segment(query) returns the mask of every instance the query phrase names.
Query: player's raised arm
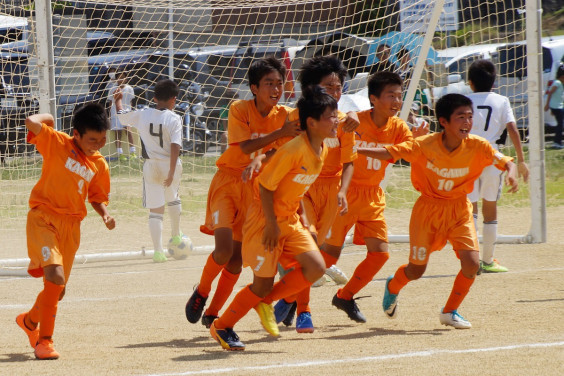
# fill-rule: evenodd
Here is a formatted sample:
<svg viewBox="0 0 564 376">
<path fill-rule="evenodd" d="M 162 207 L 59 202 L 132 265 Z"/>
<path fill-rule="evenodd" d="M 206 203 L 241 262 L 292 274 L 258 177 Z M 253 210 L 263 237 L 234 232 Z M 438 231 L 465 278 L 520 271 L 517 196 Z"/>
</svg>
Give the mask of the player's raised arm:
<svg viewBox="0 0 564 376">
<path fill-rule="evenodd" d="M 389 153 L 387 149 L 383 148 L 358 148 L 356 153 L 360 154 L 373 158 L 381 160 L 388 160 L 393 158 L 391 154 Z"/>
<path fill-rule="evenodd" d="M 357 129 L 360 124 L 360 121 L 358 116 L 356 112 L 352 111 L 348 111 L 345 118 L 343 121 L 343 130 L 348 133 L 352 132 Z"/>
<path fill-rule="evenodd" d="M 287 118 L 284 125 L 280 128 L 264 136 L 253 139 L 251 139 L 241 142 L 239 145 L 244 154 L 250 154 L 254 152 L 267 146 L 273 142 L 281 138 L 286 137 L 294 137 L 298 135 L 302 132 L 299 125 L 299 120 L 289 121 Z"/>
<path fill-rule="evenodd" d="M 41 131 L 42 124 L 46 124 L 47 126 L 54 127 L 54 119 L 52 115 L 48 113 L 44 113 L 42 114 L 35 114 L 30 116 L 26 118 L 25 123 L 27 129 L 36 135 Z"/>
</svg>

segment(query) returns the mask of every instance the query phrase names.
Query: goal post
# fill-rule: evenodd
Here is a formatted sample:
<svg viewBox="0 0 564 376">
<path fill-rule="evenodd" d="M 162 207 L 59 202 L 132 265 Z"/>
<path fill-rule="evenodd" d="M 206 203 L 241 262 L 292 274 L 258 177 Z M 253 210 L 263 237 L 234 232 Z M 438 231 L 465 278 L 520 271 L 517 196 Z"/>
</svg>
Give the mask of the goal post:
<svg viewBox="0 0 564 376">
<path fill-rule="evenodd" d="M 182 231 L 192 238 L 198 251 L 207 252 L 214 239 L 199 234 L 199 226 L 204 219 L 208 187 L 216 170 L 215 162 L 223 150 L 229 105 L 235 100 L 252 98 L 246 74 L 253 60 L 273 55 L 289 69 L 282 103 L 294 107 L 301 90 L 298 80 L 300 67 L 312 56 L 334 54 L 342 60 L 349 72 L 340 106 L 343 110 L 364 110 L 370 107 L 366 86 L 368 74 L 379 60 L 379 48 L 386 45 L 390 53 L 389 62 L 409 78 L 400 117 L 407 120 L 410 112 L 434 125 L 433 108 L 436 99 L 448 92 L 470 93 L 466 78 L 467 67 L 477 58 L 491 59 L 498 69 L 495 91 L 509 97 L 521 132 L 527 135 L 526 150 L 532 178 L 516 195 L 503 194 L 499 206 L 500 220 L 498 242 L 545 243 L 547 199 L 545 175 L 555 156 L 546 152 L 542 106 L 547 79 L 543 45 L 540 1 L 506 0 L 503 8 L 495 1 L 474 2 L 453 0 L 252 0 L 80 0 L 76 1 L 14 0 L 0 4 L 1 111 L 0 118 L 0 237 L 4 243 L 0 250 L 0 270 L 13 267 L 13 261 L 26 259 L 25 227 L 29 194 L 41 172 L 42 159 L 25 141 L 24 117 L 35 112 L 53 112 L 59 130 L 69 132 L 73 111 L 84 103 L 99 102 L 110 108 L 109 88 L 114 84 L 129 84 L 134 92 L 132 107 L 152 106 L 153 85 L 160 79 L 174 77 L 181 89 L 175 110 L 183 118 L 183 174 L 180 193 L 183 208 Z M 142 160 L 132 157 L 131 145 L 139 155 L 139 137 L 133 132 L 133 146 L 122 134 L 120 155 L 114 132 L 110 130 L 107 144 L 101 151 L 109 163 L 112 186 L 110 209 L 119 225 L 109 234 L 92 209 L 83 223 L 80 254 L 108 254 L 112 260 L 149 254 L 152 244 L 147 228 L 147 210 L 142 207 Z M 389 169 L 386 190 L 387 207 L 385 214 L 392 242 L 407 242 L 410 211 L 419 194 L 411 187 L 409 166 L 398 164 Z M 506 144 L 500 146 L 507 155 L 515 155 L 511 146 Z M 114 70 L 124 75 L 119 83 L 112 76 Z M 511 226 L 504 225 L 516 216 L 523 219 Z M 91 261 L 104 257 L 88 256 Z"/>
</svg>

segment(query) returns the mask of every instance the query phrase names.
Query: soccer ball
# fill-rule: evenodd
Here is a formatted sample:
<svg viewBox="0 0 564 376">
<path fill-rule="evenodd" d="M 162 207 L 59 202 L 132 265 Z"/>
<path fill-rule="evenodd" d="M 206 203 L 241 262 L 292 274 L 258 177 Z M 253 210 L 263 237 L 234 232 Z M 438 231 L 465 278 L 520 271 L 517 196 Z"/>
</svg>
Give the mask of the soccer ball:
<svg viewBox="0 0 564 376">
<path fill-rule="evenodd" d="M 172 243 L 172 237 L 169 241 L 168 246 L 168 252 L 174 259 L 179 260 L 185 259 L 189 256 L 193 249 L 193 245 L 191 240 L 187 235 L 182 235 L 180 243 L 176 245 Z"/>
</svg>

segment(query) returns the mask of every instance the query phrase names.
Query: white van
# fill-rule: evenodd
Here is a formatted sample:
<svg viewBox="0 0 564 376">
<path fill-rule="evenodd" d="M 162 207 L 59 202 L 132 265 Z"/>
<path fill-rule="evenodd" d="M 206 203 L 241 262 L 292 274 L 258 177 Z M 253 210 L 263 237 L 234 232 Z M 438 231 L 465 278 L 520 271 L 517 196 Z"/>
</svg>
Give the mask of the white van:
<svg viewBox="0 0 564 376">
<path fill-rule="evenodd" d="M 9 52 L 27 52 L 27 47 L 29 36 L 29 27 L 27 18 L 21 17 L 16 17 L 4 15 L 0 15 L 0 49 Z"/>
</svg>

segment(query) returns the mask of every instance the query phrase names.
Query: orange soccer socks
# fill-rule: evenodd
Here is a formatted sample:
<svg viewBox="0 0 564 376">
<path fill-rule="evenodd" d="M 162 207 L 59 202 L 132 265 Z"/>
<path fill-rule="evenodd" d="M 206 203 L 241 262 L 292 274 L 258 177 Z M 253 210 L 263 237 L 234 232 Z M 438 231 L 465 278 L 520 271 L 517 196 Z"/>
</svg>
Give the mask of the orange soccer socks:
<svg viewBox="0 0 564 376">
<path fill-rule="evenodd" d="M 325 262 L 326 268 L 329 268 L 337 263 L 338 260 L 339 259 L 329 254 L 322 250 L 320 252 Z"/>
<path fill-rule="evenodd" d="M 204 315 L 218 316 L 219 311 L 223 306 L 231 294 L 233 290 L 234 286 L 239 278 L 240 274 L 235 274 L 231 273 L 224 268 L 221 273 L 215 293 L 211 302 Z M 201 291 L 198 287 L 198 289 L 201 294 Z"/>
<path fill-rule="evenodd" d="M 453 288 L 445 306 L 443 310 L 444 313 L 452 312 L 458 308 L 464 299 L 473 283 L 475 279 L 471 279 L 464 276 L 461 270 L 456 277 L 454 283 Z"/>
<path fill-rule="evenodd" d="M 211 286 L 213 282 L 217 276 L 222 270 L 224 266 L 219 264 L 213 259 L 213 251 L 209 256 L 202 272 L 200 282 L 198 286 L 198 292 L 202 297 L 207 298 L 211 290 Z"/>
<path fill-rule="evenodd" d="M 392 294 L 393 294 L 397 295 L 404 286 L 408 284 L 410 280 L 407 277 L 405 273 L 405 269 L 407 266 L 407 264 L 400 266 L 397 270 L 394 276 L 390 281 L 388 284 L 388 291 Z"/>
<path fill-rule="evenodd" d="M 235 324 L 262 300 L 262 298 L 254 294 L 250 289 L 250 285 L 242 289 L 235 297 L 231 303 L 224 312 L 214 323 L 215 328 L 220 329 L 233 328 Z"/>
<path fill-rule="evenodd" d="M 40 314 L 39 336 L 40 340 L 44 338 L 50 339 L 52 336 L 54 331 L 55 321 L 58 305 L 59 297 L 65 285 L 57 285 L 45 280 L 44 285 L 44 289 L 41 294 L 41 297 L 38 302 Z"/>
<path fill-rule="evenodd" d="M 308 287 L 304 289 L 298 293 L 296 298 L 297 306 L 297 313 L 299 314 L 303 312 L 311 312 L 309 305 L 310 297 L 311 286 L 308 286 Z"/>
<path fill-rule="evenodd" d="M 274 284 L 273 288 L 270 294 L 263 299 L 264 303 L 269 304 L 276 300 L 291 296 L 301 291 L 307 287 L 311 286 L 312 283 L 308 281 L 305 277 L 301 268 L 297 268 L 284 276 L 281 280 Z"/>
<path fill-rule="evenodd" d="M 389 253 L 385 252 L 368 252 L 366 258 L 358 265 L 348 283 L 341 289 L 337 293 L 338 297 L 347 300 L 351 300 L 355 294 L 356 294 L 365 286 L 369 283 L 389 258 Z"/>
</svg>

